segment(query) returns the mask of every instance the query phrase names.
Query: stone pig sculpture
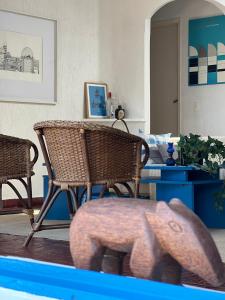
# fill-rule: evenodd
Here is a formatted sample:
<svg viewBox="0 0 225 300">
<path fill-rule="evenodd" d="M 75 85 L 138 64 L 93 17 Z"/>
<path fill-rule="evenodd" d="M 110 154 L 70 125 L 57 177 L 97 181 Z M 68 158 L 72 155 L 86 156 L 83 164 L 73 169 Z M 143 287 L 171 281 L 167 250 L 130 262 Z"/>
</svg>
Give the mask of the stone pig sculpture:
<svg viewBox="0 0 225 300">
<path fill-rule="evenodd" d="M 118 198 L 119 199 L 101 199 L 84 204 L 77 212 L 71 224 L 70 231 L 70 249 L 74 264 L 78 268 L 92 270 L 100 270 L 105 249 L 109 248 L 113 250 L 127 253 L 131 253 L 130 262 L 130 268 L 134 276 L 137 277 L 173 283 L 180 283 L 181 271 L 181 267 L 196 274 L 213 286 L 218 286 L 224 283 L 225 279 L 224 274 L 224 267 L 217 249 L 207 229 L 200 219 L 178 199 L 173 199 L 169 202 Z"/>
</svg>

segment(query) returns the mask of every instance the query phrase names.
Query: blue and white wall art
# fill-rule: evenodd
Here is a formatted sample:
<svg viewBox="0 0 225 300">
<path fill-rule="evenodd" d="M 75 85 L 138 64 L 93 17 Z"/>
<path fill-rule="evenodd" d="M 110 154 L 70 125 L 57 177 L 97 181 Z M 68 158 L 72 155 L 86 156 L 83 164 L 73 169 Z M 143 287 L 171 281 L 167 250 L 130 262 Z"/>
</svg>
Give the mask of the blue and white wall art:
<svg viewBox="0 0 225 300">
<path fill-rule="evenodd" d="M 189 20 L 189 85 L 192 86 L 205 85 L 218 84 L 225 83 L 225 16 L 224 15 L 220 16 Z"/>
</svg>

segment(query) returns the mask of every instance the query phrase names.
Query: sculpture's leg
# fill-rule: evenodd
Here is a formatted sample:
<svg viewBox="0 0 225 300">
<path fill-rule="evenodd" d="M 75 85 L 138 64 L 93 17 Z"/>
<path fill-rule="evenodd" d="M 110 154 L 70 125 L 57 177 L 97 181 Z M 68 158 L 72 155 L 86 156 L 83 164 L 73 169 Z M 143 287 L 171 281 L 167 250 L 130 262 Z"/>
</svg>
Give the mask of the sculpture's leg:
<svg viewBox="0 0 225 300">
<path fill-rule="evenodd" d="M 181 282 L 181 276 L 182 268 L 178 262 L 173 258 L 169 255 L 167 255 L 163 258 L 161 266 L 162 271 L 161 276 L 161 281 L 167 283 L 176 284 L 180 284 Z"/>
<path fill-rule="evenodd" d="M 132 272 L 135 277 L 150 279 L 154 279 L 153 277 L 153 273 L 155 268 L 156 262 L 156 253 L 154 257 L 153 254 L 152 247 L 146 239 L 144 238 L 145 239 L 140 239 L 135 241 L 131 254 L 130 263 L 130 268 Z"/>
<path fill-rule="evenodd" d="M 93 240 L 87 235 L 81 234 L 83 235 L 76 234 L 76 236 L 70 237 L 70 249 L 74 264 L 75 267 L 82 269 L 100 271 L 104 252 L 105 248 L 100 245 L 97 241 Z"/>
</svg>

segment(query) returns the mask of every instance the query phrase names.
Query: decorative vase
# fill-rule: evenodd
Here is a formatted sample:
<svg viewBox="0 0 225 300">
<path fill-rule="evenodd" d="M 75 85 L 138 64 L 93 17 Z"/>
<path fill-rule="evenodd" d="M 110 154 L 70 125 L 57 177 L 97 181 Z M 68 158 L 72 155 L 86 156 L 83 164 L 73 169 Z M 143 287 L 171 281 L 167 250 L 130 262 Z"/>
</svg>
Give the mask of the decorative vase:
<svg viewBox="0 0 225 300">
<path fill-rule="evenodd" d="M 167 150 L 168 154 L 168 157 L 166 161 L 166 165 L 169 166 L 174 166 L 176 163 L 174 159 L 173 158 L 173 154 L 175 150 L 174 149 L 173 144 L 172 142 L 168 142 L 168 146 Z"/>
</svg>

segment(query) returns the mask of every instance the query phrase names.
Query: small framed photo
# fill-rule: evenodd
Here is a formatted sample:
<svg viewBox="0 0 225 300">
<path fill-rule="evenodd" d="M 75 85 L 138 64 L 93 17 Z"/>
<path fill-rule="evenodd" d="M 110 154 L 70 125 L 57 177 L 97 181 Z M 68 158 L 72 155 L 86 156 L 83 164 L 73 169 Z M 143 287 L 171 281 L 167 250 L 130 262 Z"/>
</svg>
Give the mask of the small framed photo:
<svg viewBox="0 0 225 300">
<path fill-rule="evenodd" d="M 85 97 L 87 108 L 87 117 L 90 118 L 107 118 L 107 84 L 105 83 L 92 83 L 86 82 L 85 85 Z"/>
</svg>

